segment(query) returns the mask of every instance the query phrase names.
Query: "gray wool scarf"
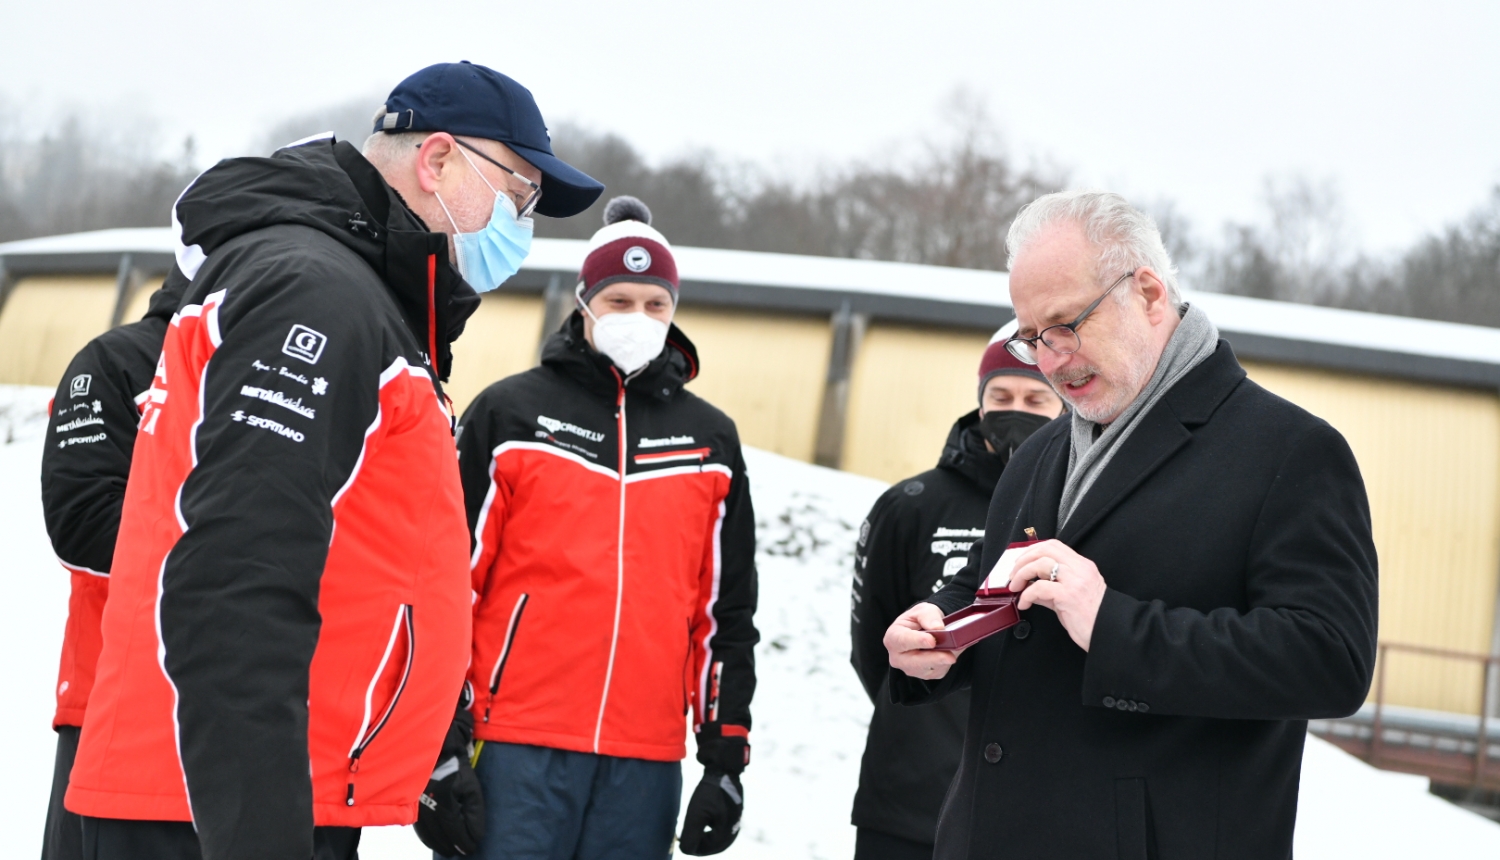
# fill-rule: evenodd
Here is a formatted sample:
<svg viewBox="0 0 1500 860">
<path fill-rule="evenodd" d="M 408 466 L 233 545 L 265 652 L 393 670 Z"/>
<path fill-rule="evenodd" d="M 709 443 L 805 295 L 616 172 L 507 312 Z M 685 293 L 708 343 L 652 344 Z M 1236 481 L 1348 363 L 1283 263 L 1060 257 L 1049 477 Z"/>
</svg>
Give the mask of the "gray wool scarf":
<svg viewBox="0 0 1500 860">
<path fill-rule="evenodd" d="M 1112 459 L 1143 419 L 1163 396 L 1191 370 L 1214 353 L 1219 337 L 1218 329 L 1200 308 L 1185 304 L 1181 311 L 1181 321 L 1164 349 L 1153 375 L 1138 396 L 1116 420 L 1097 432 L 1101 425 L 1083 418 L 1075 411 L 1072 417 L 1070 458 L 1059 511 L 1058 527 L 1060 531 Z"/>
</svg>

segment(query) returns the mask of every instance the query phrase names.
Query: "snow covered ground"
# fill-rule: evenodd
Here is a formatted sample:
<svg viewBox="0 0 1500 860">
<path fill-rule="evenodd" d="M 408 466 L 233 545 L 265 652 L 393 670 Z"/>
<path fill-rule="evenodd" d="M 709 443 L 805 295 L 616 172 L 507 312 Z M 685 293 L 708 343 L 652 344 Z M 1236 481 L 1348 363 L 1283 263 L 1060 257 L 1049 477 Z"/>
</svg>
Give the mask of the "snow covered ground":
<svg viewBox="0 0 1500 860">
<path fill-rule="evenodd" d="M 760 527 L 759 686 L 755 702 L 754 761 L 744 778 L 747 805 L 742 836 L 723 857 L 750 860 L 807 860 L 851 857 L 854 833 L 848 821 L 870 707 L 848 663 L 848 571 L 857 526 L 884 484 L 753 450 L 746 452 Z M 66 611 L 67 579 L 51 554 L 43 528 L 38 497 L 38 474 L 48 390 L 0 386 L 0 552 L 12 609 L 0 631 L 0 652 L 8 655 L 0 685 L 6 691 L 1 721 L 0 833 L 10 833 L 6 857 L 38 854 L 55 742 L 49 727 L 58 654 Z M 1500 826 L 1428 794 L 1425 779 L 1375 770 L 1318 739 L 1309 736 L 1303 773 L 1296 845 L 1298 860 L 1500 857 Z M 361 854 L 366 860 L 415 860 L 429 855 L 406 827 L 367 829 Z M 691 761 L 685 767 L 685 788 L 690 793 L 700 771 Z"/>
</svg>

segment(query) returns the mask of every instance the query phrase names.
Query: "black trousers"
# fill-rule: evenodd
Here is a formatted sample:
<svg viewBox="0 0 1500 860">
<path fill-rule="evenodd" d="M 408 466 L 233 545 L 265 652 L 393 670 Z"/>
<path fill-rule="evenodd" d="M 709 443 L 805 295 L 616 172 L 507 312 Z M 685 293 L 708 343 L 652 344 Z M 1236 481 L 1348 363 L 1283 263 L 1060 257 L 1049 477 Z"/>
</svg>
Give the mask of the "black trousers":
<svg viewBox="0 0 1500 860">
<path fill-rule="evenodd" d="M 144 821 L 82 817 L 82 860 L 203 860 L 196 831 L 191 823 L 170 821 Z M 357 860 L 357 849 L 361 833 L 359 828 L 335 827 L 316 827 L 314 831 L 314 860 Z"/>
<path fill-rule="evenodd" d="M 910 840 L 862 827 L 858 827 L 856 837 L 855 860 L 932 860 L 934 846 Z"/>
<path fill-rule="evenodd" d="M 82 860 L 81 818 L 64 808 L 64 798 L 69 782 L 69 778 L 78 747 L 81 728 L 73 726 L 62 726 L 57 729 L 58 739 L 53 778 L 45 826 L 42 854 L 42 860 Z"/>
</svg>

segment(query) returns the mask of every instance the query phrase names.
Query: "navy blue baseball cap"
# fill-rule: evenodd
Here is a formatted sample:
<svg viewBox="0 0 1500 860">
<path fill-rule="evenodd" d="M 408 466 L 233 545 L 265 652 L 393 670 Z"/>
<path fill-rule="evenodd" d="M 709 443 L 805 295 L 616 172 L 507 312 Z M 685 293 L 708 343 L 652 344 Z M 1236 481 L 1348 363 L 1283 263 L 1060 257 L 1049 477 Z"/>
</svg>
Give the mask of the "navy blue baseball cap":
<svg viewBox="0 0 1500 860">
<path fill-rule="evenodd" d="M 538 214 L 559 218 L 572 216 L 588 208 L 601 195 L 605 185 L 554 156 L 545 123 L 531 93 L 514 80 L 486 67 L 465 61 L 432 65 L 409 76 L 392 90 L 381 113 L 375 120 L 373 132 L 439 131 L 501 142 L 542 172 L 542 197 L 535 210 Z"/>
</svg>

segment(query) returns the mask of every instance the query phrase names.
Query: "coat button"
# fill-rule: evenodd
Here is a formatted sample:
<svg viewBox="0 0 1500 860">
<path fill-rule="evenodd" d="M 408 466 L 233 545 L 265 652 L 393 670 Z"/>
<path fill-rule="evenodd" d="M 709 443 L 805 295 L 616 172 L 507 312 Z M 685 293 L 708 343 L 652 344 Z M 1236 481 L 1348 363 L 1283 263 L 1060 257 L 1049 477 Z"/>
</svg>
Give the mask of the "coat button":
<svg viewBox="0 0 1500 860">
<path fill-rule="evenodd" d="M 1114 708 L 1116 700 L 1113 697 L 1107 696 L 1103 698 L 1102 703 L 1105 708 Z"/>
<path fill-rule="evenodd" d="M 1003 751 L 1001 747 L 998 743 L 989 743 L 984 750 L 984 757 L 987 762 L 993 764 L 998 763 L 1001 759 L 1003 755 Z"/>
<path fill-rule="evenodd" d="M 1149 711 L 1149 705 L 1141 701 L 1138 705 L 1138 712 L 1145 713 Z"/>
<path fill-rule="evenodd" d="M 1117 699 L 1115 703 L 1116 710 L 1124 711 L 1129 709 L 1129 704 L 1127 700 L 1121 699 Z"/>
<path fill-rule="evenodd" d="M 1130 701 L 1128 704 L 1128 709 L 1131 711 L 1136 711 L 1138 708 L 1138 703 L 1134 701 Z"/>
<path fill-rule="evenodd" d="M 1031 626 L 1028 620 L 1021 620 L 1013 629 L 1012 633 L 1014 637 L 1019 640 L 1023 640 L 1027 638 L 1031 631 Z"/>
</svg>

